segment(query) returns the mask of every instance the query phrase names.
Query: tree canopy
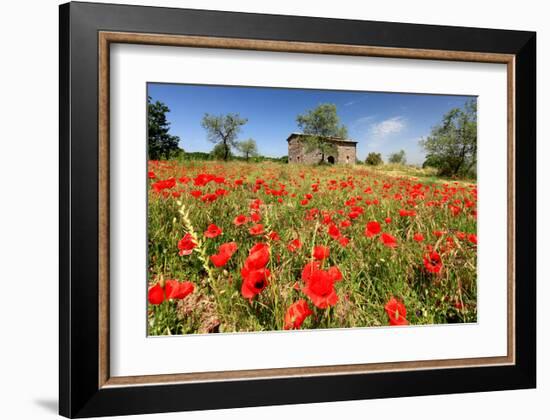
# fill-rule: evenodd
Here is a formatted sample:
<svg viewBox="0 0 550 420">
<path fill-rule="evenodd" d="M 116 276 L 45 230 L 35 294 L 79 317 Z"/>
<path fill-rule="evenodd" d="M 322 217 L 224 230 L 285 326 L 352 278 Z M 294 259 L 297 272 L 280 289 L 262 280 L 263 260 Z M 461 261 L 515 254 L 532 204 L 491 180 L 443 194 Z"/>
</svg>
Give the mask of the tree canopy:
<svg viewBox="0 0 550 420">
<path fill-rule="evenodd" d="M 383 161 L 381 153 L 370 152 L 365 160 L 365 163 L 369 165 L 376 166 L 383 164 Z"/>
<path fill-rule="evenodd" d="M 152 99 L 149 95 L 147 99 L 148 103 L 148 153 L 149 159 L 157 160 L 162 158 L 167 159 L 180 150 L 178 145 L 180 140 L 178 136 L 169 135 L 170 124 L 165 115 L 171 110 L 163 103 L 159 101 L 152 102 Z"/>
<path fill-rule="evenodd" d="M 397 164 L 402 164 L 402 165 L 406 164 L 406 154 L 404 150 L 400 150 L 399 152 L 395 152 L 390 154 L 388 158 L 388 162 L 390 163 Z"/>
<path fill-rule="evenodd" d="M 223 115 L 211 115 L 207 113 L 203 117 L 201 125 L 207 132 L 208 140 L 220 146 L 221 149 L 223 146 L 223 160 L 227 160 L 230 155 L 231 147 L 237 147 L 237 137 L 242 126 L 247 122 L 247 118 L 241 118 L 237 113 L 230 113 Z"/>
<path fill-rule="evenodd" d="M 246 159 L 248 161 L 250 157 L 254 157 L 258 155 L 258 150 L 256 142 L 252 139 L 250 137 L 250 139 L 242 141 L 238 143 L 238 148 L 239 150 Z"/>
<path fill-rule="evenodd" d="M 477 160 L 477 101 L 473 99 L 466 102 L 463 108 L 453 108 L 443 116 L 441 123 L 432 128 L 431 133 L 427 138 L 421 140 L 420 144 L 428 154 L 425 164 L 437 168 L 442 176 L 473 176 L 475 172 L 475 167 Z"/>
<path fill-rule="evenodd" d="M 327 103 L 319 105 L 315 108 L 297 116 L 296 122 L 306 136 L 304 140 L 306 147 L 306 153 L 310 153 L 317 150 L 321 153 L 320 163 L 323 163 L 326 155 L 332 155 L 337 156 L 337 147 L 328 139 L 333 137 L 345 139 L 347 136 L 347 130 L 345 126 L 340 124 L 336 106 L 337 105 Z"/>
<path fill-rule="evenodd" d="M 216 144 L 213 148 L 210 153 L 211 158 L 215 159 L 216 160 L 227 160 L 232 158 L 233 154 L 231 150 L 226 149 L 226 148 L 222 142 Z"/>
</svg>

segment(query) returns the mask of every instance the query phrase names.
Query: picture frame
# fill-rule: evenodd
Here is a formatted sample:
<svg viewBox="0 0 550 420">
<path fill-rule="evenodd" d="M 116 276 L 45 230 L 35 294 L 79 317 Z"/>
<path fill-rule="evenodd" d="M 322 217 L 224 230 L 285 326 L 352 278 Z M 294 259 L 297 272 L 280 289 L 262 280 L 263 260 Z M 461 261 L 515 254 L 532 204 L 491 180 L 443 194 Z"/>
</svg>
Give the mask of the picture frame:
<svg viewBox="0 0 550 420">
<path fill-rule="evenodd" d="M 536 326 L 535 271 L 536 227 L 535 223 L 536 83 L 536 34 L 532 32 L 303 17 L 71 2 L 60 6 L 60 115 L 60 181 L 59 386 L 59 413 L 69 418 L 302 403 L 530 388 L 536 387 Z M 110 148 L 109 49 L 112 44 L 127 44 L 328 55 L 464 62 L 500 63 L 507 65 L 507 253 L 507 356 L 404 362 L 321 366 L 118 377 L 110 376 L 109 316 L 110 294 L 109 201 Z"/>
</svg>

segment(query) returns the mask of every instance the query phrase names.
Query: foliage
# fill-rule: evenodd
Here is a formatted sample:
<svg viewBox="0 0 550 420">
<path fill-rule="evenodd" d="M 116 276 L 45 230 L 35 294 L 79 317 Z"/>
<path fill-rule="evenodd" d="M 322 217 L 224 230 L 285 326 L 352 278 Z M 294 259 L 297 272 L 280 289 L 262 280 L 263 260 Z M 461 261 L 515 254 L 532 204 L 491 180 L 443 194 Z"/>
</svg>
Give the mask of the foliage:
<svg viewBox="0 0 550 420">
<path fill-rule="evenodd" d="M 371 152 L 371 154 L 370 152 L 365 160 L 365 163 L 372 166 L 377 166 L 383 164 L 383 161 L 381 153 L 379 153 Z"/>
<path fill-rule="evenodd" d="M 428 154 L 424 165 L 438 168 L 440 175 L 451 177 L 475 177 L 475 167 L 477 160 L 477 101 L 473 99 L 467 102 L 462 109 L 454 108 L 444 115 L 441 123 L 432 128 L 430 136 L 421 140 L 420 144 Z"/>
<path fill-rule="evenodd" d="M 167 290 L 168 279 L 177 279 L 182 289 L 192 282 L 194 292 L 183 298 L 166 299 L 148 304 L 148 333 L 154 335 L 218 332 L 279 330 L 287 327 L 289 317 L 293 328 L 373 327 L 387 325 L 477 322 L 477 253 L 476 220 L 477 188 L 475 184 L 421 179 L 417 175 L 386 174 L 385 167 L 304 167 L 264 161 L 256 166 L 244 162 L 150 161 L 149 165 L 148 238 L 148 280 L 150 289 L 170 297 L 175 292 Z M 328 292 L 325 302 L 308 288 L 312 281 L 304 270 L 308 263 L 318 264 L 316 273 Z M 258 289 L 253 294 L 247 284 L 251 270 L 255 270 Z M 263 253 L 250 255 L 257 244 L 268 244 Z"/>
<path fill-rule="evenodd" d="M 343 139 L 347 138 L 347 129 L 344 125 L 340 125 L 340 121 L 337 112 L 336 105 L 327 103 L 320 105 L 304 114 L 298 115 L 297 120 L 298 125 L 306 136 L 303 140 L 306 146 L 306 153 L 310 153 L 314 151 L 319 151 L 321 155 L 320 163 L 324 163 L 325 156 L 332 155 L 336 157 L 338 156 L 337 148 L 334 144 L 330 142 L 330 138 L 339 138 Z"/>
<path fill-rule="evenodd" d="M 203 152 L 186 152 L 181 158 L 181 160 L 194 161 L 201 160 L 210 160 L 212 157 L 211 153 Z"/>
<path fill-rule="evenodd" d="M 211 115 L 206 113 L 203 118 L 201 124 L 203 128 L 207 131 L 208 140 L 213 143 L 222 145 L 224 151 L 223 156 L 223 160 L 228 160 L 232 147 L 237 147 L 237 137 L 242 126 L 247 122 L 247 118 L 241 118 L 239 114 L 231 113 L 224 115 Z"/>
<path fill-rule="evenodd" d="M 179 136 L 174 136 L 169 134 L 170 124 L 166 117 L 166 113 L 170 112 L 170 109 L 163 103 L 159 101 L 152 102 L 152 98 L 148 95 L 147 99 L 148 109 L 148 153 L 149 159 L 157 160 L 162 158 L 167 159 L 174 157 L 179 153 Z"/>
<path fill-rule="evenodd" d="M 224 144 L 220 142 L 220 143 L 216 144 L 210 153 L 211 158 L 215 160 L 224 160 L 226 161 L 231 159 L 234 157 L 232 152 L 230 148 L 227 148 Z"/>
<path fill-rule="evenodd" d="M 389 155 L 388 160 L 389 163 L 405 165 L 406 163 L 406 154 L 404 150 L 400 150 L 399 152 L 396 152 Z"/>
<path fill-rule="evenodd" d="M 248 161 L 250 157 L 254 157 L 258 155 L 258 150 L 256 142 L 252 139 L 250 139 L 239 142 L 237 146 L 239 150 L 243 155 L 245 157 L 246 161 Z"/>
</svg>

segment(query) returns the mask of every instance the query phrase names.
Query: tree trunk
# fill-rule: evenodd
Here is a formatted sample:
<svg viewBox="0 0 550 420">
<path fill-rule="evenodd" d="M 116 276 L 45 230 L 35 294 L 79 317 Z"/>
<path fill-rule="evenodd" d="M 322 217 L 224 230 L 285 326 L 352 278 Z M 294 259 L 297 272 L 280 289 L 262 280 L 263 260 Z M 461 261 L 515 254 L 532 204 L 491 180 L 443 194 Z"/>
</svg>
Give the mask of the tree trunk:
<svg viewBox="0 0 550 420">
<path fill-rule="evenodd" d="M 224 161 L 227 161 L 228 157 L 228 147 L 225 141 L 224 142 Z"/>
</svg>

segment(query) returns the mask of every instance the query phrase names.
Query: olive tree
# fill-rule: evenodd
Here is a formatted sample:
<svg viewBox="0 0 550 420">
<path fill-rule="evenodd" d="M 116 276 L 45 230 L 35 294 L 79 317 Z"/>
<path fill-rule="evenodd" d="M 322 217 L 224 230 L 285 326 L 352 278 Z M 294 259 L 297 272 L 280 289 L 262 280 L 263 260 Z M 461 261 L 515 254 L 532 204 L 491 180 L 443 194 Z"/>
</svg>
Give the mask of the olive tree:
<svg viewBox="0 0 550 420">
<path fill-rule="evenodd" d="M 296 120 L 298 125 L 305 135 L 303 139 L 306 147 L 306 153 L 310 153 L 314 151 L 319 151 L 321 155 L 320 163 L 323 163 L 326 155 L 332 155 L 337 156 L 337 147 L 329 140 L 332 138 L 347 138 L 347 130 L 345 126 L 341 125 L 337 112 L 336 105 L 326 103 L 319 105 L 315 108 L 306 112 L 305 114 L 298 115 Z"/>
<path fill-rule="evenodd" d="M 462 108 L 453 108 L 443 116 L 441 123 L 432 128 L 431 133 L 428 137 L 421 140 L 420 144 L 426 152 L 426 165 L 436 167 L 439 171 L 439 175 L 450 176 L 471 176 L 475 171 L 475 167 L 477 160 L 477 103 L 475 98 L 466 102 Z"/>
<path fill-rule="evenodd" d="M 201 125 L 207 132 L 207 136 L 208 140 L 217 145 L 223 150 L 223 160 L 228 160 L 230 153 L 232 147 L 237 147 L 237 137 L 242 126 L 247 122 L 247 118 L 242 118 L 237 114 L 231 113 L 224 115 L 211 115 L 207 113 L 203 117 Z"/>
</svg>

